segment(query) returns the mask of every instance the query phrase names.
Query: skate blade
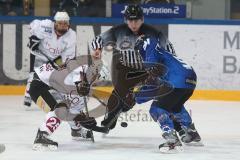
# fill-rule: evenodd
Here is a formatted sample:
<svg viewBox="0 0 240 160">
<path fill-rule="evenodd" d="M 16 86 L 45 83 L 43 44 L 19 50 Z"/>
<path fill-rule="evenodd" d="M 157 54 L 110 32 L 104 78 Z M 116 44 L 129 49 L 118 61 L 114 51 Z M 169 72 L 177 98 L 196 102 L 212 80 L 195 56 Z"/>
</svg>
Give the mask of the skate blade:
<svg viewBox="0 0 240 160">
<path fill-rule="evenodd" d="M 53 145 L 45 145 L 41 144 L 37 143 L 39 144 L 34 144 L 32 149 L 36 151 L 55 151 L 59 148 L 57 146 Z"/>
<path fill-rule="evenodd" d="M 72 137 L 72 140 L 77 141 L 91 141 L 91 138 L 87 138 L 79 137 Z"/>
<path fill-rule="evenodd" d="M 24 110 L 27 111 L 33 111 L 33 108 L 24 106 Z"/>
<path fill-rule="evenodd" d="M 72 140 L 77 141 L 81 141 L 82 139 L 82 137 L 72 137 Z"/>
<path fill-rule="evenodd" d="M 107 138 L 108 133 L 103 133 L 102 136 L 102 138 Z"/>
<path fill-rule="evenodd" d="M 171 154 L 180 153 L 184 151 L 182 146 L 175 146 L 174 149 L 170 149 L 169 147 L 163 147 L 159 148 L 160 152 L 166 154 Z"/>
<path fill-rule="evenodd" d="M 197 142 L 193 142 L 195 141 L 188 143 L 184 143 L 185 146 L 190 146 L 203 147 L 204 145 L 201 141 Z"/>
</svg>

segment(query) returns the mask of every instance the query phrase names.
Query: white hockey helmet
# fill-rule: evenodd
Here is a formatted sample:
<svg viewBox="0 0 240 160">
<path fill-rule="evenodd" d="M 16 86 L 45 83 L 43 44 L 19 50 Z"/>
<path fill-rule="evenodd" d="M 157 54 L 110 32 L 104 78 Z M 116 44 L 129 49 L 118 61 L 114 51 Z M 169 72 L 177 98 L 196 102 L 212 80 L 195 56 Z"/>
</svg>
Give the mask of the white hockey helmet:
<svg viewBox="0 0 240 160">
<path fill-rule="evenodd" d="M 70 19 L 70 18 L 67 12 L 63 11 L 59 11 L 55 14 L 54 19 L 56 21 L 69 21 Z"/>
</svg>

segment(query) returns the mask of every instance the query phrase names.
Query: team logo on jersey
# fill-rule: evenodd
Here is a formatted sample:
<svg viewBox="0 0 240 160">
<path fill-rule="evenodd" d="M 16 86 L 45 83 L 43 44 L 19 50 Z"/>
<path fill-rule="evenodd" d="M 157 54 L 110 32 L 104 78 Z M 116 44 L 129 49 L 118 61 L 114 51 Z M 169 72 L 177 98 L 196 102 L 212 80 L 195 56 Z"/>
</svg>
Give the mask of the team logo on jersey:
<svg viewBox="0 0 240 160">
<path fill-rule="evenodd" d="M 124 40 L 120 43 L 120 48 L 121 50 L 128 49 L 132 47 L 132 45 L 131 41 L 127 38 L 125 36 Z"/>
<path fill-rule="evenodd" d="M 107 42 L 106 46 L 103 48 L 107 51 L 111 51 L 115 48 L 117 47 L 116 42 L 112 41 L 108 41 L 110 42 Z"/>
<path fill-rule="evenodd" d="M 50 33 L 51 35 L 52 31 L 52 28 L 51 27 L 43 26 L 41 27 L 44 28 L 44 32 Z"/>
</svg>

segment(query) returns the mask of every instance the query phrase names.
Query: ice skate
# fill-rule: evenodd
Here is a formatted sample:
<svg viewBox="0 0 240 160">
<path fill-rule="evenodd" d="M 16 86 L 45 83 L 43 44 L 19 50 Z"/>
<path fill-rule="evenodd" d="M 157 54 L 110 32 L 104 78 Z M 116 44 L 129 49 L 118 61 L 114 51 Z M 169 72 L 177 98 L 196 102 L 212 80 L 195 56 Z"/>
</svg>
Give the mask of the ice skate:
<svg viewBox="0 0 240 160">
<path fill-rule="evenodd" d="M 101 122 L 101 126 L 109 128 L 109 130 L 114 129 L 116 125 L 117 121 L 117 120 L 119 116 L 122 111 L 122 108 L 118 107 L 113 110 L 107 112 L 105 116 L 103 121 Z"/>
<path fill-rule="evenodd" d="M 32 101 L 30 96 L 27 92 L 27 94 L 25 94 L 24 99 L 24 105 L 26 108 L 31 107 L 31 103 Z"/>
<path fill-rule="evenodd" d="M 181 139 L 181 140 L 185 145 L 194 146 L 203 146 L 203 143 L 201 142 L 201 138 L 199 134 L 195 128 L 194 124 L 193 123 L 187 128 L 183 128 L 183 129 L 179 131 L 179 135 Z"/>
<path fill-rule="evenodd" d="M 166 142 L 159 145 L 159 149 L 161 153 L 178 153 L 183 151 L 183 147 L 181 142 L 178 137 L 175 130 L 173 130 L 169 132 L 164 132 L 162 136 L 163 136 L 163 137 L 166 141 Z"/>
<path fill-rule="evenodd" d="M 85 139 L 87 140 L 91 140 L 92 135 L 90 130 L 86 129 L 85 129 L 81 127 L 82 128 L 76 129 L 72 129 L 71 127 L 71 135 L 73 140 L 77 140 L 77 141 Z"/>
<path fill-rule="evenodd" d="M 30 107 L 31 107 L 32 101 L 31 97 L 29 93 L 30 86 L 33 79 L 33 74 L 35 73 L 31 72 L 29 75 L 29 78 L 28 78 L 25 92 L 23 105 L 27 108 L 26 109 Z"/>
<path fill-rule="evenodd" d="M 101 125 L 102 127 L 106 127 L 108 128 L 108 132 L 107 133 L 103 133 L 102 136 L 102 138 L 106 138 L 109 133 L 110 130 L 115 128 L 117 121 L 118 115 L 115 115 L 107 113 L 105 116 L 103 121 L 101 121 Z"/>
<path fill-rule="evenodd" d="M 38 130 L 38 132 L 33 145 L 33 150 L 40 151 L 50 150 L 52 151 L 57 150 L 58 146 L 58 143 L 48 138 L 48 134 L 47 132 Z"/>
<path fill-rule="evenodd" d="M 4 152 L 6 147 L 5 146 L 4 144 L 0 144 L 0 153 Z"/>
</svg>

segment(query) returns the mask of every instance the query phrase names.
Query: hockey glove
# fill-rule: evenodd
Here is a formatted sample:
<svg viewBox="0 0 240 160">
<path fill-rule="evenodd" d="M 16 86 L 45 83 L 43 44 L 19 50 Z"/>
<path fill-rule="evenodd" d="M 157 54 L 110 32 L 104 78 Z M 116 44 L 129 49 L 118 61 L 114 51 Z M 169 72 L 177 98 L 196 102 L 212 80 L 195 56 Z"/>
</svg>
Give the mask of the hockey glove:
<svg viewBox="0 0 240 160">
<path fill-rule="evenodd" d="M 29 43 L 26 45 L 33 51 L 39 50 L 38 49 L 39 46 L 40 40 L 37 36 L 33 35 L 30 37 L 29 38 Z"/>
<path fill-rule="evenodd" d="M 62 58 L 63 57 L 59 56 L 58 57 L 53 60 L 54 61 L 49 61 L 51 65 L 52 65 L 54 69 L 59 70 L 65 69 L 66 67 L 66 63 L 64 63 L 62 62 Z"/>
<path fill-rule="evenodd" d="M 96 36 L 93 40 L 91 44 L 92 45 L 92 49 L 95 50 L 100 49 L 100 51 L 103 47 L 103 42 L 101 37 L 100 36 Z"/>
<path fill-rule="evenodd" d="M 148 72 L 150 77 L 153 78 L 154 78 L 165 75 L 167 70 L 165 66 L 160 64 L 158 64 L 154 65 L 154 66 L 147 69 L 147 73 Z"/>
<path fill-rule="evenodd" d="M 75 83 L 77 90 L 78 94 L 81 96 L 87 96 L 89 93 L 90 89 L 90 85 L 87 79 L 86 74 L 87 73 L 80 72 L 81 77 L 81 81 L 77 82 L 75 82 Z"/>
<path fill-rule="evenodd" d="M 82 111 L 81 113 L 77 115 L 74 119 L 74 120 L 76 123 L 80 123 L 80 125 L 88 129 L 90 129 L 94 127 L 94 125 L 95 127 L 97 123 L 94 117 L 87 117 Z"/>
</svg>

